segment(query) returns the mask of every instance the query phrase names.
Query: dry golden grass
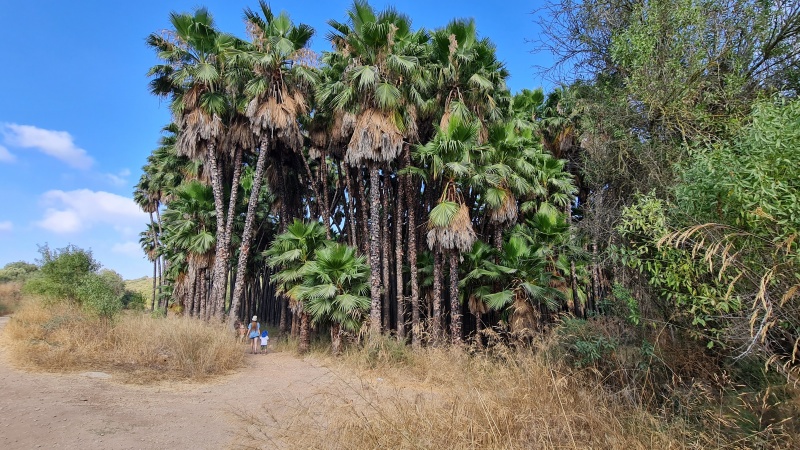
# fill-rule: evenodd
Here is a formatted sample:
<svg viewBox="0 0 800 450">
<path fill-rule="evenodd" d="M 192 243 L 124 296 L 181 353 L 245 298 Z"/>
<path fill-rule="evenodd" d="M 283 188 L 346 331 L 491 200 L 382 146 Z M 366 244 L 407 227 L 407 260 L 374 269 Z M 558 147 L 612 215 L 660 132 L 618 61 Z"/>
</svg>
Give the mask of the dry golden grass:
<svg viewBox="0 0 800 450">
<path fill-rule="evenodd" d="M 89 317 L 75 306 L 61 303 L 46 306 L 36 300 L 27 300 L 7 325 L 3 334 L 3 341 L 12 359 L 17 365 L 31 369 L 56 372 L 105 371 L 126 382 L 144 383 L 162 380 L 202 380 L 229 372 L 243 365 L 243 353 L 234 336 L 221 325 L 215 326 L 195 319 L 183 318 L 156 319 L 149 316 L 131 312 L 122 315 L 112 323 Z"/>
<path fill-rule="evenodd" d="M 329 362 L 345 388 L 321 393 L 306 404 L 296 404 L 289 420 L 263 419 L 269 415 L 244 416 L 245 432 L 251 440 L 242 447 L 259 448 L 269 444 L 292 448 L 451 449 L 481 448 L 494 449 L 565 448 L 647 449 L 690 448 L 695 445 L 675 432 L 663 430 L 663 424 L 655 417 L 641 410 L 615 402 L 603 392 L 584 383 L 579 376 L 562 373 L 541 358 L 528 352 L 509 351 L 501 356 L 471 355 L 461 350 L 431 348 L 416 352 L 388 342 L 377 349 L 356 350 Z"/>
<path fill-rule="evenodd" d="M 21 300 L 21 294 L 20 292 L 22 283 L 18 282 L 10 282 L 6 283 L 0 283 L 0 316 L 11 314 L 16 310 Z"/>
</svg>

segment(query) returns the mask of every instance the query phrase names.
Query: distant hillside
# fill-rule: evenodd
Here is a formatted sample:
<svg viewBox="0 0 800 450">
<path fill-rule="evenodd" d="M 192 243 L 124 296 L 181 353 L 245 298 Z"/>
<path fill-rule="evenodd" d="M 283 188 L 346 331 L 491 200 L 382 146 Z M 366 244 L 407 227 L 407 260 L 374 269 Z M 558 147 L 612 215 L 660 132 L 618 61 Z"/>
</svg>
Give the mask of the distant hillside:
<svg viewBox="0 0 800 450">
<path fill-rule="evenodd" d="M 149 304 L 152 297 L 153 277 L 143 277 L 131 280 L 125 280 L 125 288 L 128 290 L 141 293 L 144 296 L 146 304 Z"/>
</svg>

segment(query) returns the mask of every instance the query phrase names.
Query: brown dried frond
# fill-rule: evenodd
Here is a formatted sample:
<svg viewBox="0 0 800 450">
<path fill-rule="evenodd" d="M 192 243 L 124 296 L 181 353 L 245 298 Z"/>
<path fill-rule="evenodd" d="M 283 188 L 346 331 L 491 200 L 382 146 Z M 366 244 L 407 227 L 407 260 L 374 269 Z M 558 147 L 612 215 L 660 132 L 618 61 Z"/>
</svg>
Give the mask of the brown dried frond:
<svg viewBox="0 0 800 450">
<path fill-rule="evenodd" d="M 309 138 L 313 146 L 319 148 L 323 148 L 327 147 L 328 143 L 329 135 L 325 130 L 320 127 L 311 129 L 309 132 Z"/>
<path fill-rule="evenodd" d="M 266 99 L 260 98 L 253 99 L 248 105 L 246 112 L 257 135 L 261 136 L 265 133 L 271 138 L 277 138 L 284 142 L 287 146 L 293 149 L 299 149 L 302 145 L 302 137 L 297 120 L 298 115 L 305 113 L 307 107 L 304 97 L 300 94 L 290 95 L 285 91 L 280 96 L 280 102 L 277 97 L 271 96 Z"/>
<path fill-rule="evenodd" d="M 430 249 L 437 248 L 444 250 L 457 250 L 462 253 L 467 252 L 471 249 L 477 237 L 473 229 L 468 208 L 462 203 L 450 223 L 445 227 L 439 227 L 431 226 L 427 234 L 427 241 Z"/>
<path fill-rule="evenodd" d="M 512 192 L 506 188 L 504 189 L 505 193 L 502 204 L 497 209 L 492 209 L 490 218 L 493 223 L 505 223 L 512 224 L 516 223 L 518 216 L 518 208 L 516 199 Z"/>
<path fill-rule="evenodd" d="M 511 328 L 513 332 L 520 332 L 524 330 L 534 330 L 537 324 L 537 312 L 523 294 L 519 290 L 515 294 L 515 298 L 511 308 L 513 312 L 510 321 Z"/>
<path fill-rule="evenodd" d="M 387 36 L 387 45 L 390 50 L 393 46 L 394 48 L 395 39 L 397 32 L 399 29 L 396 25 L 392 23 L 390 26 L 389 32 Z"/>
<path fill-rule="evenodd" d="M 474 295 L 470 295 L 468 303 L 469 309 L 471 314 L 477 316 L 488 313 L 488 308 L 486 304 L 482 300 L 478 298 Z"/>
<path fill-rule="evenodd" d="M 221 136 L 224 130 L 224 126 L 220 118 L 216 115 L 210 116 L 198 108 L 196 108 L 181 116 L 178 122 L 180 129 L 177 144 L 177 151 L 178 155 L 187 157 L 191 159 L 202 159 L 205 155 L 208 148 L 208 144 L 216 144 L 217 139 Z"/>
<path fill-rule="evenodd" d="M 355 128 L 356 116 L 352 113 L 340 111 L 336 111 L 333 116 L 333 122 L 330 129 L 330 139 L 334 150 L 343 148 L 347 146 L 351 139 Z M 345 155 L 339 154 L 336 151 L 334 156 L 340 159 Z"/>
<path fill-rule="evenodd" d="M 393 160 L 400 154 L 403 144 L 403 136 L 394 121 L 384 113 L 375 109 L 369 109 L 358 116 L 355 126 L 355 130 L 349 143 L 345 159 L 350 166 L 357 166 L 366 161 L 388 162 Z"/>
<path fill-rule="evenodd" d="M 189 253 L 187 256 L 187 260 L 191 266 L 192 264 L 199 269 L 205 269 L 210 268 L 213 264 L 215 258 L 215 254 L 213 250 L 208 252 L 200 254 L 196 253 Z"/>
<path fill-rule="evenodd" d="M 250 151 L 255 149 L 257 145 L 255 136 L 249 123 L 245 120 L 235 120 L 228 128 L 221 141 L 219 151 L 226 151 L 232 156 L 237 147 Z"/>
<path fill-rule="evenodd" d="M 449 96 L 445 104 L 444 111 L 439 124 L 440 129 L 445 130 L 449 125 L 452 114 L 450 106 L 451 102 Z"/>
<path fill-rule="evenodd" d="M 319 54 L 310 49 L 306 47 L 304 47 L 292 53 L 292 56 L 294 63 L 301 66 L 310 68 L 314 68 L 319 67 Z"/>
</svg>

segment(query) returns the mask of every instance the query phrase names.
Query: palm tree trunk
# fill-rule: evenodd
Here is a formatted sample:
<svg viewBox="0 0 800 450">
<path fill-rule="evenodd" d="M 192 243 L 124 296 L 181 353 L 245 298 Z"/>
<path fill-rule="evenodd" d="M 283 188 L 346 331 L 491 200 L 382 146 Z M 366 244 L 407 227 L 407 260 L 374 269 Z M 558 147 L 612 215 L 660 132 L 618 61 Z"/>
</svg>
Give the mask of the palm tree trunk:
<svg viewBox="0 0 800 450">
<path fill-rule="evenodd" d="M 389 269 L 392 247 L 389 242 L 390 228 L 390 223 L 388 211 L 389 205 L 388 199 L 391 194 L 390 183 L 388 178 L 388 174 L 384 174 L 383 187 L 381 192 L 382 202 L 383 220 L 381 220 L 381 245 L 382 273 L 382 325 L 383 329 L 388 331 L 391 327 L 390 322 L 390 303 L 391 299 L 390 290 L 390 280 Z"/>
<path fill-rule="evenodd" d="M 501 223 L 496 223 L 494 233 L 494 246 L 498 253 L 498 254 L 502 252 L 503 236 L 503 231 Z M 497 262 L 499 261 L 494 261 Z"/>
<path fill-rule="evenodd" d="M 381 288 L 380 259 L 380 197 L 379 193 L 380 187 L 379 170 L 377 162 L 369 162 L 370 186 L 370 222 L 369 245 L 370 275 L 371 308 L 370 315 L 370 342 L 375 344 L 381 332 Z"/>
<path fill-rule="evenodd" d="M 152 300 L 151 311 L 155 311 L 157 299 L 156 296 L 156 287 L 157 279 L 156 281 L 157 271 L 157 259 L 153 259 L 153 281 L 152 296 Z"/>
<path fill-rule="evenodd" d="M 417 204 L 416 199 L 418 191 L 415 188 L 411 175 L 406 175 L 405 178 L 407 202 L 406 202 L 408 217 L 408 260 L 410 268 L 411 300 L 412 318 L 411 326 L 412 332 L 412 347 L 416 349 L 420 348 L 421 344 L 420 333 L 420 317 L 419 288 L 417 268 L 417 236 L 415 219 Z M 404 166 L 410 166 L 410 149 L 406 147 L 403 154 Z"/>
<path fill-rule="evenodd" d="M 395 264 L 397 315 L 397 335 L 399 340 L 405 341 L 405 304 L 403 274 L 403 260 L 404 256 L 403 239 L 403 217 L 405 194 L 405 180 L 397 179 L 397 192 L 394 212 L 395 216 Z"/>
<path fill-rule="evenodd" d="M 222 301 L 222 291 L 221 286 L 224 282 L 229 256 L 228 246 L 226 242 L 224 230 L 225 230 L 224 200 L 222 172 L 217 159 L 215 144 L 211 143 L 209 146 L 209 154 L 207 160 L 210 171 L 215 208 L 216 218 L 216 231 L 217 237 L 215 249 L 215 258 L 212 273 L 212 280 L 213 286 L 210 307 L 209 316 L 219 317 L 222 312 L 217 309 Z M 202 317 L 206 317 L 205 313 Z"/>
<path fill-rule="evenodd" d="M 334 356 L 338 356 L 340 352 L 341 346 L 341 327 L 339 323 L 333 323 L 330 328 L 331 342 L 331 351 Z"/>
<path fill-rule="evenodd" d="M 160 250 L 158 253 L 158 273 L 159 277 L 158 288 L 158 296 L 160 299 L 162 292 L 162 287 L 164 284 L 165 258 Z M 157 207 L 155 211 L 158 228 L 159 237 L 156 243 L 159 249 L 164 245 L 161 242 L 161 238 L 163 234 L 160 212 L 157 204 Z M 164 301 L 168 303 L 168 298 Z"/>
<path fill-rule="evenodd" d="M 163 283 L 163 259 L 159 256 L 154 262 L 157 268 L 156 274 L 157 272 L 158 287 L 157 292 L 157 296 L 153 306 L 153 312 L 158 307 L 155 305 L 160 304 L 161 298 L 161 287 Z"/>
<path fill-rule="evenodd" d="M 481 334 L 482 328 L 482 315 L 481 313 L 477 313 L 476 315 L 475 313 L 476 325 L 475 342 L 479 348 L 482 347 L 482 338 Z"/>
<path fill-rule="evenodd" d="M 153 280 L 152 301 L 151 310 L 155 311 L 156 297 L 156 282 L 157 269 L 156 262 L 159 254 L 158 249 L 158 239 L 156 235 L 155 228 L 155 224 L 153 218 L 153 212 L 149 210 L 150 228 L 152 238 L 152 242 L 153 250 L 150 252 L 148 252 L 148 257 L 155 256 L 152 260 L 153 262 Z"/>
<path fill-rule="evenodd" d="M 453 249 L 449 253 L 450 276 L 450 295 L 451 317 L 451 340 L 453 345 L 458 345 L 462 343 L 461 330 L 462 326 L 461 321 L 461 307 L 459 299 L 459 290 L 458 286 L 459 276 L 458 272 L 459 266 L 459 255 L 457 250 Z"/>
<path fill-rule="evenodd" d="M 200 308 L 200 313 L 198 317 L 202 319 L 206 319 L 207 309 L 207 303 L 202 295 L 202 292 L 200 288 L 199 277 L 200 279 L 199 269 L 195 269 L 194 274 L 191 280 L 192 284 L 192 288 L 193 296 L 199 304 Z"/>
<path fill-rule="evenodd" d="M 288 328 L 288 317 L 287 319 L 288 312 L 288 308 L 286 300 L 280 296 L 278 299 L 279 307 L 280 311 L 279 328 L 281 334 L 285 336 Z"/>
<path fill-rule="evenodd" d="M 326 238 L 330 240 L 331 236 L 330 209 L 330 202 L 328 188 L 328 176 L 327 169 L 328 169 L 325 152 L 323 151 L 320 158 L 319 177 L 321 180 L 322 194 L 320 212 L 321 210 L 322 219 L 325 226 L 326 234 Z"/>
<path fill-rule="evenodd" d="M 355 196 L 356 194 L 352 186 L 351 176 L 349 168 L 345 167 L 343 171 L 346 185 L 347 193 L 348 191 L 347 200 L 348 214 L 347 218 L 349 226 L 349 242 L 352 247 L 358 248 L 357 237 L 357 222 L 354 208 Z"/>
<path fill-rule="evenodd" d="M 442 292 L 442 260 L 441 253 L 438 249 L 434 249 L 433 284 L 432 300 L 433 302 L 432 308 L 431 329 L 432 340 L 434 344 L 438 344 L 441 336 L 441 329 L 442 319 L 441 314 Z"/>
<path fill-rule="evenodd" d="M 573 258 L 570 262 L 570 288 L 572 292 L 572 311 L 570 311 L 574 316 L 577 313 L 582 316 L 582 307 L 579 303 L 577 285 L 576 266 Z"/>
<path fill-rule="evenodd" d="M 232 327 L 238 315 L 244 284 L 244 279 L 246 272 L 254 226 L 254 219 L 259 200 L 266 162 L 266 155 L 268 151 L 268 143 L 266 137 L 261 139 L 259 154 L 254 175 L 253 183 L 246 214 L 245 223 L 240 248 L 239 257 L 234 285 L 234 290 L 231 301 L 231 306 L 228 318 L 228 323 Z"/>
<path fill-rule="evenodd" d="M 299 342 L 298 349 L 300 353 L 304 353 L 308 351 L 310 347 L 309 318 L 309 314 L 304 311 L 300 313 L 300 319 Z"/>
<path fill-rule="evenodd" d="M 362 226 L 361 241 L 362 254 L 369 255 L 370 251 L 369 242 L 370 235 L 368 209 L 369 211 L 369 202 L 366 197 L 366 191 L 364 187 L 363 177 L 361 169 L 357 169 L 357 175 L 356 179 L 359 203 L 358 207 Z"/>
<path fill-rule="evenodd" d="M 291 322 L 292 320 L 291 327 L 291 336 L 296 339 L 299 335 L 299 327 L 300 329 L 299 322 L 298 317 L 299 317 L 296 311 L 291 311 L 292 313 Z"/>
<path fill-rule="evenodd" d="M 242 170 L 242 162 L 243 150 L 238 145 L 235 149 L 234 164 L 234 169 L 231 184 L 231 189 L 225 227 L 224 234 L 225 243 L 230 255 L 230 245 L 232 237 L 234 219 L 236 215 L 236 206 L 238 198 L 238 190 L 240 182 Z M 222 292 L 221 296 L 220 313 L 224 312 L 225 295 L 227 291 L 228 281 L 230 272 L 226 264 L 226 270 L 223 285 L 219 288 Z M 218 289 L 216 282 L 211 288 L 215 290 Z M 212 296 L 221 294 L 215 292 Z"/>
</svg>

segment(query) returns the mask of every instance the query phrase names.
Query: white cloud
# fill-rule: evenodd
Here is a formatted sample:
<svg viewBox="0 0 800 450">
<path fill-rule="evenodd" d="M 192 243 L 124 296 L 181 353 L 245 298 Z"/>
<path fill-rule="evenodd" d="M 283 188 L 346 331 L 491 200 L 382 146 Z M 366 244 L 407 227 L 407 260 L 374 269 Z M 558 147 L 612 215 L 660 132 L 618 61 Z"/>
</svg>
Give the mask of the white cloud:
<svg viewBox="0 0 800 450">
<path fill-rule="evenodd" d="M 93 165 L 94 161 L 85 150 L 76 146 L 73 141 L 73 137 L 67 132 L 42 129 L 34 126 L 7 123 L 2 127 L 6 145 L 23 148 L 34 148 L 46 154 L 62 161 L 73 167 L 80 169 L 88 169 Z"/>
<path fill-rule="evenodd" d="M 8 149 L 1 145 L 0 146 L 0 162 L 12 162 L 16 160 L 16 157 L 12 154 L 10 153 Z"/>
<path fill-rule="evenodd" d="M 111 249 L 112 252 L 132 257 L 143 257 L 144 255 L 143 251 L 141 247 L 138 242 L 130 241 L 114 244 Z"/>
<path fill-rule="evenodd" d="M 110 226 L 122 234 L 129 234 L 128 230 L 143 229 L 145 223 L 149 220 L 148 215 L 141 211 L 133 199 L 106 192 L 83 189 L 71 191 L 52 190 L 42 194 L 42 204 L 47 207 L 41 220 L 35 223 L 41 228 L 60 234 L 72 233 L 89 229 L 98 225 Z"/>
<path fill-rule="evenodd" d="M 0 221 L 0 232 L 8 232 L 12 231 L 13 227 L 13 225 L 11 221 Z"/>
<path fill-rule="evenodd" d="M 106 179 L 110 181 L 112 185 L 120 187 L 128 184 L 128 178 L 131 173 L 129 169 L 124 169 L 116 174 L 108 173 L 105 174 Z"/>
</svg>

